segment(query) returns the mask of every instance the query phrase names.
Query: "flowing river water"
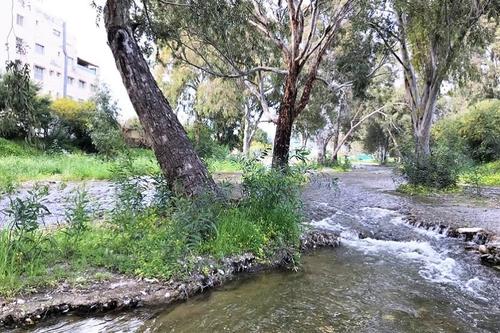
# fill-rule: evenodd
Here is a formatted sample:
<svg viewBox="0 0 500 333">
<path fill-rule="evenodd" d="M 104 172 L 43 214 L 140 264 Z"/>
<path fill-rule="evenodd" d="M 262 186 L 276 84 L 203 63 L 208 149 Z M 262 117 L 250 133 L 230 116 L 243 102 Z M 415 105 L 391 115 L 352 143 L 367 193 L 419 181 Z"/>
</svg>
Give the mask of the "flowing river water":
<svg viewBox="0 0 500 333">
<path fill-rule="evenodd" d="M 463 240 L 447 238 L 437 233 L 413 227 L 404 222 L 404 211 L 415 210 L 430 220 L 456 220 L 462 218 L 474 224 L 498 227 L 500 216 L 497 208 L 457 206 L 458 215 L 450 214 L 450 209 L 436 209 L 394 194 L 390 170 L 381 168 L 370 168 L 351 172 L 341 177 L 338 190 L 333 190 L 328 181 L 317 181 L 303 194 L 311 226 L 335 231 L 341 235 L 341 247 L 334 249 L 325 249 L 303 256 L 301 269 L 296 272 L 273 272 L 242 276 L 220 288 L 195 297 L 184 303 L 162 309 L 144 308 L 128 312 L 83 318 L 72 315 L 57 319 L 33 330 L 35 332 L 500 332 L 500 272 L 480 264 L 477 255 L 465 252 Z"/>
</svg>

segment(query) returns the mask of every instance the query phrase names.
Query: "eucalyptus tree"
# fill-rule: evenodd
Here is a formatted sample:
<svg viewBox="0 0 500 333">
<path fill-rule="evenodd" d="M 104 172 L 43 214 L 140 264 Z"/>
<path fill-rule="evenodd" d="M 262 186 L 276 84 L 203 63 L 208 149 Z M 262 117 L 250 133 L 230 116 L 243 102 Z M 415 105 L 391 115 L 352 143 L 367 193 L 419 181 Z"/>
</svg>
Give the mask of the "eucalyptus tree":
<svg viewBox="0 0 500 333">
<path fill-rule="evenodd" d="M 270 78 L 257 72 L 253 77 L 230 79 L 212 75 L 196 66 L 189 65 L 171 55 L 171 50 L 163 47 L 158 58 L 158 63 L 155 67 L 156 71 L 156 78 L 163 92 L 171 101 L 175 111 L 182 110 L 185 114 L 193 116 L 195 123 L 205 119 L 210 121 L 215 127 L 232 129 L 237 129 L 242 135 L 242 152 L 247 155 L 254 136 L 261 121 L 272 121 L 273 117 L 270 110 L 275 103 L 276 97 L 276 84 L 269 82 Z M 189 61 L 200 63 L 201 59 L 194 55 L 189 58 Z M 229 136 L 235 137 L 228 131 Z"/>
<path fill-rule="evenodd" d="M 265 0 L 246 0 L 236 1 L 214 0 L 167 1 L 161 0 L 152 0 L 143 2 L 149 6 L 148 22 L 152 22 L 150 31 L 159 44 L 169 46 L 180 59 L 213 75 L 225 78 L 242 78 L 260 97 L 256 77 L 279 76 L 281 83 L 281 91 L 280 102 L 277 108 L 276 132 L 273 154 L 273 167 L 282 168 L 287 165 L 293 124 L 295 120 L 304 110 L 308 104 L 313 87 L 317 81 L 317 72 L 324 56 L 335 42 L 339 34 L 349 23 L 352 18 L 366 12 L 366 4 L 375 1 L 355 0 L 321 1 L 317 0 L 304 1 L 300 0 L 277 1 Z M 193 55 L 203 60 L 201 64 L 191 59 Z"/>
<path fill-rule="evenodd" d="M 153 149 L 162 170 L 171 186 L 176 192 L 188 195 L 199 195 L 207 191 L 215 193 L 219 193 L 218 187 L 209 175 L 207 170 L 197 154 L 184 129 L 157 84 L 144 57 L 138 42 L 140 36 L 136 34 L 137 22 L 131 7 L 136 5 L 133 1 L 121 0 L 107 0 L 103 12 L 108 41 L 117 66 L 132 103 L 145 130 L 152 142 Z M 148 9 L 144 6 L 143 11 Z"/>
<path fill-rule="evenodd" d="M 332 158 L 336 161 L 338 153 L 342 146 L 352 139 L 355 133 L 366 120 L 379 112 L 376 107 L 366 105 L 365 101 L 371 98 L 369 91 L 373 90 L 372 86 L 378 86 L 382 82 L 391 81 L 392 74 L 391 65 L 388 62 L 387 51 L 382 42 L 374 37 L 375 32 L 363 20 L 352 20 L 350 26 L 343 30 L 336 43 L 331 49 L 327 51 L 321 65 L 318 70 L 317 78 L 322 84 L 315 86 L 310 104 L 306 109 L 314 115 L 300 116 L 299 124 L 303 123 L 305 119 L 311 119 L 311 125 L 322 123 L 317 129 L 315 135 L 319 153 L 318 158 L 319 163 L 324 162 L 327 146 L 332 143 Z"/>
<path fill-rule="evenodd" d="M 430 144 L 431 128 L 436 108 L 436 103 L 443 81 L 463 78 L 467 73 L 471 52 L 478 48 L 484 47 L 491 34 L 484 23 L 498 15 L 500 8 L 500 2 L 495 0 L 393 0 L 384 12 L 383 23 L 373 23 L 374 28 L 379 31 L 379 36 L 384 40 L 402 69 L 406 94 L 406 101 L 411 113 L 416 152 L 418 159 L 423 160 L 431 154 Z"/>
</svg>

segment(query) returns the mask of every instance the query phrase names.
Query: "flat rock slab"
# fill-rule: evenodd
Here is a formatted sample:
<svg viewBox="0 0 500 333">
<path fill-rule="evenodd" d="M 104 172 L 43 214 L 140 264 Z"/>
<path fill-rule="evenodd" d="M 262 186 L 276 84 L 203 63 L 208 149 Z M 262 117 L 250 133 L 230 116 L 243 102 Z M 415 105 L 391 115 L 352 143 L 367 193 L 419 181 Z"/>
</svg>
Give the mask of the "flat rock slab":
<svg viewBox="0 0 500 333">
<path fill-rule="evenodd" d="M 485 230 L 481 228 L 467 227 L 465 228 L 460 228 L 456 229 L 457 232 L 461 234 L 474 234 L 481 233 L 485 232 Z"/>
</svg>

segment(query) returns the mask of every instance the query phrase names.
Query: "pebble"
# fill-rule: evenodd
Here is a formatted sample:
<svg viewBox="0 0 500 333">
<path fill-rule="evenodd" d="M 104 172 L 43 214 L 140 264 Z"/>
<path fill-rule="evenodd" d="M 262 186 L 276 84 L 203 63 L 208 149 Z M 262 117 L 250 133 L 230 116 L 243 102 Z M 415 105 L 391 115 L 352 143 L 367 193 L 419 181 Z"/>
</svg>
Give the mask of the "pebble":
<svg viewBox="0 0 500 333">
<path fill-rule="evenodd" d="M 489 253 L 489 252 L 486 246 L 484 245 L 479 245 L 478 249 L 480 253 L 485 254 Z"/>
</svg>

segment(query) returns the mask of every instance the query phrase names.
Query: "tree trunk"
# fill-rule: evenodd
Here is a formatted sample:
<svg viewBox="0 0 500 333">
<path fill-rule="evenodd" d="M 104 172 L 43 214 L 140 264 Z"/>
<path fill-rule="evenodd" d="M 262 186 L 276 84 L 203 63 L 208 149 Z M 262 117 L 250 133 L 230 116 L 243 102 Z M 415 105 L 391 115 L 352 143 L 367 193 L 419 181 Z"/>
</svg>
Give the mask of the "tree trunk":
<svg viewBox="0 0 500 333">
<path fill-rule="evenodd" d="M 435 112 L 435 108 L 437 96 L 437 91 L 435 94 L 427 95 L 427 98 L 423 98 L 419 106 L 418 106 L 420 110 L 415 113 L 418 115 L 420 114 L 424 116 L 420 118 L 417 116 L 412 119 L 416 119 L 416 125 L 414 125 L 414 129 L 415 149 L 418 161 L 422 161 L 428 158 L 431 154 L 430 144 L 432 121 L 433 116 Z"/>
<path fill-rule="evenodd" d="M 302 137 L 301 149 L 304 150 L 307 148 L 307 144 L 309 139 L 309 134 L 303 134 Z"/>
<path fill-rule="evenodd" d="M 320 135 L 318 135 L 316 142 L 318 149 L 318 155 L 317 160 L 318 164 L 322 165 L 325 164 L 326 160 L 326 153 L 329 140 L 325 137 Z"/>
<path fill-rule="evenodd" d="M 340 127 L 335 132 L 333 139 L 333 145 L 332 160 L 335 164 L 338 160 L 338 153 L 340 149 L 339 144 Z"/>
<path fill-rule="evenodd" d="M 250 123 L 251 122 L 250 118 L 250 112 L 249 108 L 246 104 L 245 107 L 245 116 L 243 139 L 243 154 L 246 156 L 250 155 L 249 154 L 252 139 L 252 127 Z"/>
<path fill-rule="evenodd" d="M 154 152 L 161 168 L 172 189 L 178 193 L 190 196 L 199 195 L 207 191 L 219 194 L 218 188 L 205 167 L 196 153 L 184 129 L 173 112 L 168 102 L 162 93 L 153 77 L 136 41 L 129 20 L 129 1 L 107 0 L 104 10 L 104 19 L 108 42 L 114 56 L 116 64 L 135 110 L 143 127 L 151 139 Z"/>
<path fill-rule="evenodd" d="M 284 170 L 287 167 L 289 158 L 289 150 L 290 146 L 293 122 L 295 117 L 295 105 L 297 94 L 297 89 L 296 87 L 298 71 L 293 69 L 289 71 L 286 79 L 284 92 L 278 114 L 278 118 L 274 142 L 272 168 Z"/>
</svg>

